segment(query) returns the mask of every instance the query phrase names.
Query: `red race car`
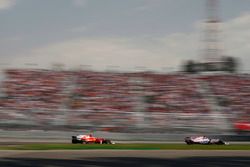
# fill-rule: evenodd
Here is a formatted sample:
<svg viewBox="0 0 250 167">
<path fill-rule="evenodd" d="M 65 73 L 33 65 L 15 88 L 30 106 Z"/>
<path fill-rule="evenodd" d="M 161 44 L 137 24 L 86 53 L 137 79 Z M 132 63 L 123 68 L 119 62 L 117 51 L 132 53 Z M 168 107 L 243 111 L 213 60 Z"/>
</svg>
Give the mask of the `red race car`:
<svg viewBox="0 0 250 167">
<path fill-rule="evenodd" d="M 87 135 L 80 135 L 72 136 L 72 144 L 78 144 L 76 143 L 87 144 L 113 144 L 115 143 L 111 141 L 111 140 L 103 138 L 95 137 L 91 136 L 93 135 L 91 134 Z"/>
</svg>

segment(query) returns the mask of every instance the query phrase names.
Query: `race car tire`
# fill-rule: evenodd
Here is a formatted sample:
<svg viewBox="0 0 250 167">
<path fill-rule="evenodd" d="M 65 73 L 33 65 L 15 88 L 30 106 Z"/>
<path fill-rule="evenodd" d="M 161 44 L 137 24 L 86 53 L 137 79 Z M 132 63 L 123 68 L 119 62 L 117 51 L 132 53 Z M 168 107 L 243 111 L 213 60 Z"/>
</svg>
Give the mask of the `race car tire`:
<svg viewBox="0 0 250 167">
<path fill-rule="evenodd" d="M 194 143 L 190 141 L 186 141 L 187 146 L 188 145 L 190 145 L 194 144 Z"/>
<path fill-rule="evenodd" d="M 77 138 L 75 137 L 77 136 L 72 136 L 72 144 L 77 144 L 78 142 Z"/>
<path fill-rule="evenodd" d="M 222 141 L 220 140 L 215 144 L 219 145 L 223 145 L 226 144 Z"/>
<path fill-rule="evenodd" d="M 190 138 L 188 137 L 186 137 L 185 140 L 186 144 L 190 145 L 193 144 L 194 144 Z"/>
<path fill-rule="evenodd" d="M 103 144 L 111 144 L 113 143 L 109 140 L 105 140 L 104 142 L 103 140 Z"/>
<path fill-rule="evenodd" d="M 79 142 L 82 144 L 88 144 L 86 143 L 88 142 L 84 141 Z"/>
</svg>

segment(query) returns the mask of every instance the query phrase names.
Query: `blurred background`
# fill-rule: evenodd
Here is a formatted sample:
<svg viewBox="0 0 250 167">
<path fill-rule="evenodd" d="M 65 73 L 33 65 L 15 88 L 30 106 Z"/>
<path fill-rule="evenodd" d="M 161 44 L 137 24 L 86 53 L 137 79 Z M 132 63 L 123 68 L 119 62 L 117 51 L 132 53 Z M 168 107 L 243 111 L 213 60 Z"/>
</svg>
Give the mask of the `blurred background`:
<svg viewBox="0 0 250 167">
<path fill-rule="evenodd" d="M 250 2 L 243 0 L 187 0 L 128 0 L 124 1 L 110 0 L 105 1 L 91 0 L 42 0 L 0 0 L 0 61 L 0 136 L 4 138 L 19 136 L 21 138 L 67 138 L 76 133 L 94 133 L 104 136 L 125 140 L 130 139 L 137 140 L 168 140 L 181 139 L 186 135 L 224 135 L 233 137 L 242 135 L 245 140 L 249 140 L 250 128 L 250 77 L 249 50 Z"/>
</svg>

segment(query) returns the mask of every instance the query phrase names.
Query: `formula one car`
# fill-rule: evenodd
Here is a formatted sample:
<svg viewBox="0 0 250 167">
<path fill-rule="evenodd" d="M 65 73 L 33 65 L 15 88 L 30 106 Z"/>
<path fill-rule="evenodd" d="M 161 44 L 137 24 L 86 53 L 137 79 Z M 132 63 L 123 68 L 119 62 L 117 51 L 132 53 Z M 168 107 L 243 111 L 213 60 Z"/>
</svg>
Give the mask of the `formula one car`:
<svg viewBox="0 0 250 167">
<path fill-rule="evenodd" d="M 72 144 L 78 144 L 76 143 L 87 144 L 114 144 L 114 142 L 110 141 L 112 140 L 101 138 L 91 136 L 93 135 L 91 134 L 87 135 L 80 135 L 72 136 Z"/>
<path fill-rule="evenodd" d="M 194 136 L 190 137 L 185 137 L 185 140 L 186 144 L 190 145 L 191 144 L 198 144 L 209 145 L 213 144 L 218 145 L 229 145 L 229 143 L 224 141 L 220 139 L 211 139 L 205 136 Z"/>
</svg>

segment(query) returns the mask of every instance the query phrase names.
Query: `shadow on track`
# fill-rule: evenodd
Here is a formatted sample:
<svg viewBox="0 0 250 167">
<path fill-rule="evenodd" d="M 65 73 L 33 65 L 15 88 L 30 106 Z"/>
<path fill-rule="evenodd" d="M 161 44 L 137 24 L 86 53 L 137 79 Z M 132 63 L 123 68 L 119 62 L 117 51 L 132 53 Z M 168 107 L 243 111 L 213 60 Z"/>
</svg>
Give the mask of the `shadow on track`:
<svg viewBox="0 0 250 167">
<path fill-rule="evenodd" d="M 86 166 L 105 167 L 118 167 L 116 166 L 123 167 L 133 166 L 140 167 L 140 166 L 147 167 L 151 166 L 164 167 L 168 166 L 170 167 L 177 166 L 181 167 L 186 166 L 195 166 L 195 167 L 199 166 L 206 167 L 218 166 L 225 167 L 223 166 L 229 167 L 233 167 L 237 166 L 244 167 L 249 167 L 250 162 L 250 158 L 248 157 L 203 157 L 181 158 L 162 159 L 154 158 L 138 158 L 134 157 L 118 158 L 119 157 L 114 158 L 107 157 L 105 158 L 91 158 L 87 159 L 69 160 L 52 159 L 24 158 L 0 158 L 0 166 L 3 167 L 35 167 L 33 166 L 40 167 L 46 167 L 50 166 L 63 167 L 69 167 L 67 166 L 74 167 Z"/>
</svg>

